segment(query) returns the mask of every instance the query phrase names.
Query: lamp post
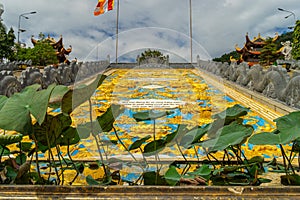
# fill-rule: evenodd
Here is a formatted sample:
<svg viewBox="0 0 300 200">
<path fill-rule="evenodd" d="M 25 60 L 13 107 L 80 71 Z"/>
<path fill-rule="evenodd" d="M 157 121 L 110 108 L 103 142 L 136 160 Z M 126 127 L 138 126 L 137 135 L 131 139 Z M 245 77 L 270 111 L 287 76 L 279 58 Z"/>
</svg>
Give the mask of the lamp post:
<svg viewBox="0 0 300 200">
<path fill-rule="evenodd" d="M 288 17 L 293 16 L 295 22 L 296 22 L 296 18 L 295 13 L 291 12 L 293 11 L 286 10 L 282 8 L 278 8 L 279 11 L 286 12 L 290 14 L 286 16 L 285 15 L 285 19 L 290 18 Z M 289 29 L 293 29 L 293 27 L 288 27 Z"/>
<path fill-rule="evenodd" d="M 32 11 L 32 12 L 23 13 L 19 15 L 18 24 L 18 30 L 17 43 L 20 44 L 19 35 L 20 37 L 20 32 L 25 32 L 26 30 L 20 28 L 21 19 L 22 17 L 26 19 L 30 19 L 26 16 L 24 15 L 28 15 L 38 13 L 36 11 Z"/>
</svg>

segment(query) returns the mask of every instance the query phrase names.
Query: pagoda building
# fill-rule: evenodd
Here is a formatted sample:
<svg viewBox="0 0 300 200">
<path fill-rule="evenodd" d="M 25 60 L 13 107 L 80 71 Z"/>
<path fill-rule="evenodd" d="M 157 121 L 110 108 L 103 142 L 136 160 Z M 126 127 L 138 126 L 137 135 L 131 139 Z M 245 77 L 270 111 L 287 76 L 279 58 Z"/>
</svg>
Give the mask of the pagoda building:
<svg viewBox="0 0 300 200">
<path fill-rule="evenodd" d="M 69 48 L 65 49 L 63 44 L 63 40 L 62 35 L 61 35 L 59 40 L 57 41 L 53 38 L 51 38 L 48 34 L 48 37 L 42 40 L 48 42 L 53 47 L 56 52 L 57 58 L 59 63 L 65 63 L 70 64 L 70 61 L 65 57 L 70 54 L 72 50 L 72 46 L 70 44 Z M 34 39 L 32 35 L 31 40 L 33 45 L 35 45 L 40 41 L 35 39 Z"/>
<path fill-rule="evenodd" d="M 251 66 L 255 64 L 258 64 L 260 60 L 259 56 L 260 56 L 262 48 L 266 45 L 266 43 L 265 39 L 261 37 L 260 32 L 257 37 L 255 37 L 251 40 L 248 35 L 248 32 L 246 35 L 246 41 L 243 47 L 244 48 L 239 48 L 237 44 L 235 47 L 236 51 L 240 54 L 240 59 L 239 57 L 238 63 L 245 62 L 247 62 L 249 66 Z M 274 42 L 278 39 L 278 34 L 276 33 L 275 37 L 271 40 Z M 277 52 L 280 53 L 280 51 Z"/>
</svg>

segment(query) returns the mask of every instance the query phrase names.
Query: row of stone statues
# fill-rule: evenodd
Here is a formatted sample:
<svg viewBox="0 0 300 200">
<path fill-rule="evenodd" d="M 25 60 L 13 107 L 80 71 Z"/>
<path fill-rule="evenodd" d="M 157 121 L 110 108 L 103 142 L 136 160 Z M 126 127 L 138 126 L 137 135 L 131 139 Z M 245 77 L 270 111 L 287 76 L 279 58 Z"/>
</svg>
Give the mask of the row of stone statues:
<svg viewBox="0 0 300 200">
<path fill-rule="evenodd" d="M 61 64 L 58 66 L 48 66 L 43 69 L 32 67 L 28 67 L 22 71 L 20 75 L 15 75 L 15 71 L 11 67 L 15 65 L 11 63 L 6 63 L 6 66 L 1 66 L 7 70 L 0 70 L 0 95 L 4 95 L 9 97 L 15 93 L 20 91 L 27 86 L 34 84 L 40 84 L 42 88 L 47 88 L 49 85 L 54 83 L 58 85 L 70 85 L 77 81 L 80 81 L 86 78 L 102 72 L 106 70 L 109 65 L 109 61 L 98 61 L 96 62 L 73 62 L 69 65 L 65 64 Z"/>
<path fill-rule="evenodd" d="M 266 69 L 259 65 L 254 65 L 250 69 L 246 63 L 237 64 L 235 61 L 230 64 L 211 61 L 202 61 L 198 60 L 198 66 L 202 69 L 216 75 L 242 86 L 261 93 L 267 97 L 277 99 L 285 103 L 289 106 L 293 107 L 300 108 L 300 74 L 295 70 L 292 75 L 288 74 L 286 69 L 280 65 L 276 66 L 271 66 L 270 68 Z"/>
</svg>

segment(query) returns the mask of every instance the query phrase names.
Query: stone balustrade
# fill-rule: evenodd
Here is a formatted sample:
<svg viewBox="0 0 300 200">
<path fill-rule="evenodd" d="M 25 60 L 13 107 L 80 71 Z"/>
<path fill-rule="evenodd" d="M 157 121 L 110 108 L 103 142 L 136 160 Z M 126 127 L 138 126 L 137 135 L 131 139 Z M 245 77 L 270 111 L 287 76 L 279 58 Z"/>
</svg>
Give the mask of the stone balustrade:
<svg viewBox="0 0 300 200">
<path fill-rule="evenodd" d="M 47 88 L 49 85 L 54 83 L 60 85 L 72 85 L 75 81 L 79 81 L 87 78 L 96 74 L 104 71 L 108 68 L 110 64 L 108 60 L 103 61 L 85 62 L 73 62 L 69 65 L 63 63 L 56 66 L 51 65 L 47 66 L 42 69 L 40 68 L 32 67 L 30 62 L 28 61 L 20 63 L 21 62 L 1 63 L 0 66 L 0 95 L 10 96 L 16 92 L 20 91 L 27 86 L 34 84 L 40 84 L 42 88 Z M 21 71 L 20 75 L 15 75 L 17 70 L 20 70 L 20 65 L 27 65 L 26 69 Z"/>
<path fill-rule="evenodd" d="M 247 63 L 243 63 L 237 64 L 235 61 L 230 64 L 211 61 L 203 61 L 199 59 L 197 61 L 197 65 L 200 69 L 215 75 L 221 77 L 234 83 L 244 87 L 262 94 L 267 97 L 275 99 L 280 101 L 291 107 L 300 108 L 300 73 L 296 70 L 288 73 L 287 70 L 280 65 L 276 66 L 272 66 L 265 70 L 261 65 L 255 65 L 251 67 L 248 67 Z"/>
</svg>

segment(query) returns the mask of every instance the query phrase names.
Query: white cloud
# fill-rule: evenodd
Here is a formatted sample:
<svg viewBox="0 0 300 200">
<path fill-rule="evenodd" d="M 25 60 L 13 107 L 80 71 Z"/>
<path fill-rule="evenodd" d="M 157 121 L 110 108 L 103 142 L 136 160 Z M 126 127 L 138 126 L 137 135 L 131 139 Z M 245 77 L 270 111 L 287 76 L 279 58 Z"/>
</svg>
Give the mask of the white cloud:
<svg viewBox="0 0 300 200">
<path fill-rule="evenodd" d="M 115 46 L 113 38 L 116 30 L 116 9 L 97 17 L 93 16 L 93 11 L 98 0 L 53 0 L 49 1 L 41 0 L 1 0 L 5 10 L 2 16 L 4 24 L 8 27 L 13 27 L 17 37 L 18 18 L 20 14 L 32 11 L 38 11 L 33 15 L 27 15 L 30 19 L 21 18 L 21 27 L 27 31 L 20 34 L 20 40 L 31 46 L 30 38 L 32 34 L 37 38 L 40 32 L 53 35 L 58 39 L 59 35 L 63 36 L 65 46 L 73 45 L 73 52 L 69 55 L 70 59 L 76 57 L 80 60 L 97 58 L 97 45 L 108 39 L 112 41 L 105 47 L 98 48 L 98 58 L 105 59 L 108 52 L 113 59 L 115 55 Z M 255 37 L 259 32 L 263 37 L 273 36 L 277 30 L 282 30 L 294 25 L 294 17 L 284 18 L 288 13 L 277 11 L 278 7 L 295 12 L 296 18 L 300 11 L 299 2 L 294 0 L 199 0 L 192 0 L 193 28 L 194 49 L 193 54 L 194 59 L 199 54 L 201 58 L 206 57 L 206 51 L 213 58 L 234 50 L 234 44 L 242 46 L 245 41 L 245 33 L 249 33 L 250 37 Z M 189 0 L 120 0 L 120 33 L 119 48 L 120 55 L 124 53 L 132 56 L 138 49 L 151 48 L 158 48 L 174 54 L 173 60 L 181 58 L 189 61 Z M 144 27 L 156 27 L 156 30 L 165 30 L 163 35 L 155 34 Z"/>
</svg>

